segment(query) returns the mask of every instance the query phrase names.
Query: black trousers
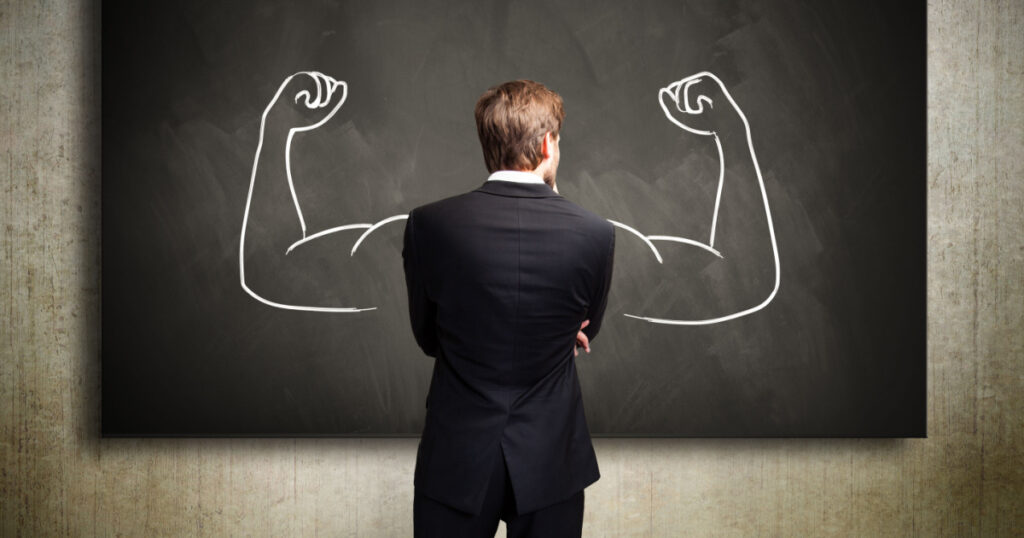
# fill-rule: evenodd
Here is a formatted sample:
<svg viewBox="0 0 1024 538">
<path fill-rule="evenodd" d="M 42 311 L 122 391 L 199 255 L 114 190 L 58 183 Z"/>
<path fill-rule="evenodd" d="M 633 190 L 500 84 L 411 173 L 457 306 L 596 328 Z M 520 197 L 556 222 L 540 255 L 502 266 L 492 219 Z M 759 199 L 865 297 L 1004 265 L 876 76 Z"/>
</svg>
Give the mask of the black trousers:
<svg viewBox="0 0 1024 538">
<path fill-rule="evenodd" d="M 419 538 L 475 538 L 479 537 L 494 538 L 500 520 L 506 521 L 507 538 L 568 538 L 581 536 L 584 507 L 584 490 L 580 491 L 568 499 L 526 514 L 516 515 L 515 500 L 503 452 L 493 470 L 480 515 L 473 515 L 456 509 L 423 495 L 417 490 L 414 496 L 414 537 Z"/>
</svg>

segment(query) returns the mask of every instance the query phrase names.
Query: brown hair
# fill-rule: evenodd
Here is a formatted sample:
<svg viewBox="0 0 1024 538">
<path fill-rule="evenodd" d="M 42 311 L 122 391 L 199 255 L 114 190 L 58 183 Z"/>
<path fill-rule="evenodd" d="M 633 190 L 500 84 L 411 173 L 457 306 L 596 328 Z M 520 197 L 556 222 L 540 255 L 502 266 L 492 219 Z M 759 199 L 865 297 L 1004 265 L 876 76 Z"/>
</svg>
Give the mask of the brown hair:
<svg viewBox="0 0 1024 538">
<path fill-rule="evenodd" d="M 477 101 L 474 111 L 478 133 L 488 171 L 507 170 L 534 170 L 543 159 L 541 139 L 545 133 L 550 131 L 554 138 L 558 136 L 565 114 L 561 97 L 540 83 L 530 80 L 514 80 L 489 88 Z"/>
</svg>

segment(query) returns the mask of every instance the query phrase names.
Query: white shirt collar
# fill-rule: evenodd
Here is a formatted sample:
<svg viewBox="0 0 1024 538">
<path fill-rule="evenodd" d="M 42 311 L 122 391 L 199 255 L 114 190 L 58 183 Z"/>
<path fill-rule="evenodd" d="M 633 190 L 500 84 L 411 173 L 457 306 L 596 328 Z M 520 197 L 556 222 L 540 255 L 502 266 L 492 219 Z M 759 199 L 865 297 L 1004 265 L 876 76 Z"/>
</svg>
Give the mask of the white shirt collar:
<svg viewBox="0 0 1024 538">
<path fill-rule="evenodd" d="M 500 170 L 492 173 L 487 179 L 487 181 L 497 180 L 517 182 L 520 183 L 539 183 L 543 184 L 544 180 L 539 176 L 530 172 L 507 170 Z"/>
</svg>

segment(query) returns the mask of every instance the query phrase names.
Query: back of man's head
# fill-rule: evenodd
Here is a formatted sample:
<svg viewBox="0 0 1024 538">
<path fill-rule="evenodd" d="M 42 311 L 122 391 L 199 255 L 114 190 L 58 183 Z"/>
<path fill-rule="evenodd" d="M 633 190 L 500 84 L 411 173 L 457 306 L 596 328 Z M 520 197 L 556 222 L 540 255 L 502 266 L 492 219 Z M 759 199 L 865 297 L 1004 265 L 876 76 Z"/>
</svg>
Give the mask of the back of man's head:
<svg viewBox="0 0 1024 538">
<path fill-rule="evenodd" d="M 556 139 L 560 131 L 565 114 L 561 97 L 540 83 L 530 80 L 514 80 L 492 87 L 481 96 L 475 106 L 475 116 L 477 128 L 488 172 L 500 170 L 515 170 L 532 171 L 544 160 L 541 145 L 545 133 L 550 132 Z"/>
</svg>

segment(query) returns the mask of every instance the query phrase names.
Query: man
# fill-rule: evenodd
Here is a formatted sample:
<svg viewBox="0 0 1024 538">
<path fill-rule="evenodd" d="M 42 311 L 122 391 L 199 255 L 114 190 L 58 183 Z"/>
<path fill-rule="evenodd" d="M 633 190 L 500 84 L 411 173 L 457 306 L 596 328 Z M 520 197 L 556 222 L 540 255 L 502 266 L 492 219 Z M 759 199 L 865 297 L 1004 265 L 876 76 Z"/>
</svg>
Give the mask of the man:
<svg viewBox="0 0 1024 538">
<path fill-rule="evenodd" d="M 585 417 L 575 362 L 578 343 L 588 352 L 603 320 L 612 273 L 615 236 L 612 223 L 559 195 L 556 184 L 560 131 L 565 114 L 560 96 L 537 82 L 517 79 L 488 89 L 475 105 L 476 124 L 489 176 L 478 189 L 415 208 L 409 213 L 404 234 L 403 258 L 413 333 L 423 351 L 436 359 L 427 400 L 427 419 L 417 453 L 415 472 L 414 528 L 417 536 L 494 536 L 500 518 L 506 521 L 509 536 L 580 536 L 585 488 L 601 477 Z"/>
</svg>

